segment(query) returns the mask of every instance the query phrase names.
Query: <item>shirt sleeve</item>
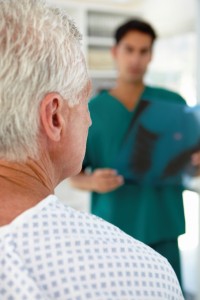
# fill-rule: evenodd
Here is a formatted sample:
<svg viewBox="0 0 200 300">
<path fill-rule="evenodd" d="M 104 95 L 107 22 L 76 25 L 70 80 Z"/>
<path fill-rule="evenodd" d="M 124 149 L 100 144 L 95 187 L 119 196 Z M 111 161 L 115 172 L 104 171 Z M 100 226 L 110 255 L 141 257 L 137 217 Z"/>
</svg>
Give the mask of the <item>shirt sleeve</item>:
<svg viewBox="0 0 200 300">
<path fill-rule="evenodd" d="M 1 244 L 0 242 L 0 299 L 3 300 L 16 300 L 14 299 L 21 300 L 47 300 L 43 293 L 38 286 L 35 280 L 31 277 L 30 272 L 26 267 L 23 261 L 20 256 L 15 250 L 14 246 L 11 242 L 5 241 Z"/>
</svg>

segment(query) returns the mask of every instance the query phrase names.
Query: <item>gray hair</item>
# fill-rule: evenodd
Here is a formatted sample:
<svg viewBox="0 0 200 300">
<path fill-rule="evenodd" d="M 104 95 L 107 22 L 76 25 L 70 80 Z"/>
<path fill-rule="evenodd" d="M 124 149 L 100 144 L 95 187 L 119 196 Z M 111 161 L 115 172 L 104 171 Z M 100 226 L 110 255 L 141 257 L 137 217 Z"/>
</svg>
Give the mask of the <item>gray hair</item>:
<svg viewBox="0 0 200 300">
<path fill-rule="evenodd" d="M 0 159 L 20 161 L 24 161 L 29 157 L 36 158 L 38 154 L 38 135 L 40 123 L 39 112 L 40 102 L 45 95 L 50 92 L 58 92 L 71 106 L 76 104 L 80 101 L 81 93 L 88 81 L 88 77 L 80 46 L 80 35 L 74 24 L 64 12 L 58 9 L 47 7 L 43 1 L 37 0 L 0 0 Z"/>
</svg>

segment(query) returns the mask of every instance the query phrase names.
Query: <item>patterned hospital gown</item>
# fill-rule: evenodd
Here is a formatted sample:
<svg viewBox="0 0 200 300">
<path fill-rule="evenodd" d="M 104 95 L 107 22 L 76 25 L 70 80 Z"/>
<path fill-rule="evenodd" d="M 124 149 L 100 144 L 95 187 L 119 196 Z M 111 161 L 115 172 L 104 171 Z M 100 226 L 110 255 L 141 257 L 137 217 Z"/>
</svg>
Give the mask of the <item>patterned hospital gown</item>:
<svg viewBox="0 0 200 300">
<path fill-rule="evenodd" d="M 168 299 L 179 300 L 184 299 L 174 273 L 166 260 L 154 251 L 140 242 L 130 237 L 114 226 L 94 216 L 76 211 L 60 202 L 55 195 L 51 195 L 34 207 L 28 210 L 19 216 L 10 224 L 0 228 L 0 300 L 51 300 L 55 299 L 64 300 L 150 300 Z"/>
</svg>

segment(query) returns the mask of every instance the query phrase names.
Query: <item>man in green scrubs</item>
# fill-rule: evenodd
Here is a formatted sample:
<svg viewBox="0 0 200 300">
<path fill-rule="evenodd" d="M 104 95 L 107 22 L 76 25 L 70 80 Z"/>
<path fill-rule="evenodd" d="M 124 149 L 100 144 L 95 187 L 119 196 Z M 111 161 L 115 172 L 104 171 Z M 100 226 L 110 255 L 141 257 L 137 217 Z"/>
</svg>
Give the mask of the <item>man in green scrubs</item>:
<svg viewBox="0 0 200 300">
<path fill-rule="evenodd" d="M 145 22 L 138 20 L 131 20 L 117 29 L 115 36 L 116 44 L 112 49 L 112 53 L 115 60 L 118 71 L 118 75 L 115 86 L 109 91 L 104 91 L 92 99 L 89 106 L 92 120 L 92 125 L 89 132 L 86 154 L 83 167 L 83 171 L 77 176 L 71 179 L 72 185 L 78 188 L 91 191 L 91 212 L 96 215 L 119 227 L 128 234 L 140 240 L 153 248 L 168 259 L 175 271 L 181 283 L 180 260 L 177 240 L 178 236 L 185 232 L 185 223 L 182 196 L 183 186 L 170 186 L 157 187 L 126 183 L 121 175 L 115 169 L 115 164 L 120 147 L 127 132 L 135 111 L 137 104 L 144 100 L 170 101 L 176 103 L 185 104 L 184 99 L 176 93 L 163 89 L 145 85 L 144 80 L 144 76 L 152 57 L 152 48 L 156 35 L 153 28 Z M 87 166 L 91 168 L 91 172 L 86 171 Z"/>
</svg>

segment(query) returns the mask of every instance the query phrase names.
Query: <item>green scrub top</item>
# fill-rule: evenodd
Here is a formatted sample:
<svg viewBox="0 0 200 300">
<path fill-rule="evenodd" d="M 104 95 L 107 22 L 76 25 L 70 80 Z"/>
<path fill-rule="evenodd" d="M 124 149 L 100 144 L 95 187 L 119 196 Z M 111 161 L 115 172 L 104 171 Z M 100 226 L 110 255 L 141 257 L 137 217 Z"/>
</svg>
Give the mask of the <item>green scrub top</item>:
<svg viewBox="0 0 200 300">
<path fill-rule="evenodd" d="M 185 223 L 182 196 L 183 186 L 167 186 L 161 187 L 145 186 L 133 184 L 124 184 L 124 185 L 109 193 L 100 194 L 95 192 L 91 193 L 91 212 L 96 215 L 113 224 L 135 238 L 140 240 L 145 243 L 150 244 L 173 239 L 185 232 Z M 92 121 L 92 125 L 89 130 L 86 153 L 83 165 L 83 168 L 89 167 L 93 170 L 97 168 L 113 168 L 121 145 L 126 134 L 135 111 L 128 111 L 123 104 L 114 97 L 110 95 L 106 90 L 90 100 L 89 107 Z M 146 100 L 171 101 L 177 103 L 185 103 L 184 99 L 179 95 L 173 92 L 163 89 L 146 86 L 139 101 Z"/>
</svg>

